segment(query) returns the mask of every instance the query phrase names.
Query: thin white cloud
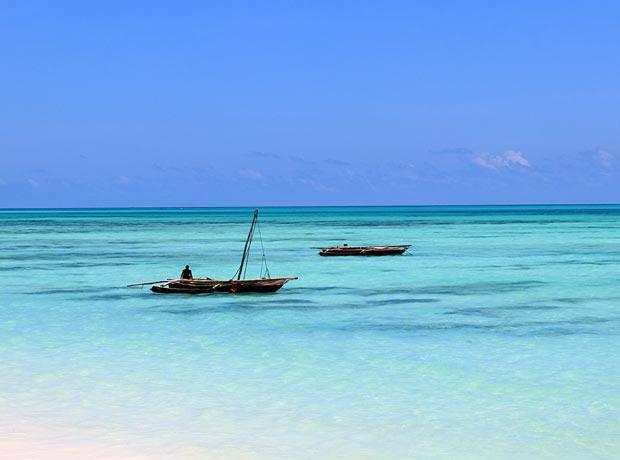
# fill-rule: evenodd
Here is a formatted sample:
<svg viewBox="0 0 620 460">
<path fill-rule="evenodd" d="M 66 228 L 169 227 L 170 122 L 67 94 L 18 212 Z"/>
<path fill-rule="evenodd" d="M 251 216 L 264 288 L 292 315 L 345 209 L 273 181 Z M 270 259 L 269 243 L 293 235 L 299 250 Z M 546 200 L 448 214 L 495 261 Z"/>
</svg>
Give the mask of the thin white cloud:
<svg viewBox="0 0 620 460">
<path fill-rule="evenodd" d="M 27 179 L 28 184 L 33 188 L 38 188 L 42 185 L 39 182 L 31 178 Z"/>
<path fill-rule="evenodd" d="M 251 169 L 243 169 L 238 171 L 239 176 L 243 178 L 254 180 L 264 180 L 264 175 L 259 171 Z"/>
<path fill-rule="evenodd" d="M 333 192 L 336 190 L 320 182 L 311 179 L 299 178 L 298 182 L 313 189 L 317 191 L 324 192 Z"/>
<path fill-rule="evenodd" d="M 589 168 L 593 168 L 597 171 L 603 171 L 615 169 L 620 165 L 620 157 L 606 149 L 600 148 L 597 147 L 591 150 L 582 151 L 577 155 L 572 157 L 572 162 L 583 171 Z M 566 156 L 567 159 L 571 159 L 571 156 Z"/>
<path fill-rule="evenodd" d="M 523 155 L 521 152 L 511 150 L 505 151 L 504 158 L 506 159 L 507 165 L 514 164 L 529 168 L 531 164 Z"/>
<path fill-rule="evenodd" d="M 408 163 L 410 164 L 405 165 L 401 170 L 402 177 L 410 181 L 415 181 L 419 180 L 419 176 L 417 172 L 416 171 L 416 166 L 412 163 Z"/>
<path fill-rule="evenodd" d="M 520 151 L 509 150 L 503 153 L 505 154 L 496 155 L 485 153 L 476 154 L 472 159 L 473 163 L 480 167 L 496 171 L 505 168 L 516 166 L 527 168 L 531 167 L 530 161 L 526 159 Z"/>
<path fill-rule="evenodd" d="M 387 182 L 398 181 L 404 181 L 406 183 L 418 181 L 420 178 L 420 174 L 421 170 L 415 164 L 410 162 L 411 163 L 397 163 L 389 164 L 381 171 L 375 171 L 382 182 L 383 181 Z"/>
<path fill-rule="evenodd" d="M 248 154 L 252 156 L 260 158 L 281 159 L 283 157 L 279 154 L 270 152 L 257 151 L 253 151 Z"/>
<path fill-rule="evenodd" d="M 337 166 L 351 166 L 351 163 L 341 160 L 333 158 L 328 158 L 323 160 L 324 163 Z"/>
<path fill-rule="evenodd" d="M 470 149 L 462 147 L 457 147 L 455 148 L 447 148 L 441 149 L 429 150 L 429 153 L 436 155 L 448 155 L 463 156 L 470 155 L 474 152 Z"/>
<path fill-rule="evenodd" d="M 118 183 L 122 185 L 127 185 L 131 183 L 131 179 L 129 177 L 122 175 L 118 177 Z"/>
<path fill-rule="evenodd" d="M 611 167 L 614 157 L 609 151 L 601 149 L 600 148 L 597 152 L 597 158 L 600 163 L 604 166 L 607 167 Z"/>
</svg>

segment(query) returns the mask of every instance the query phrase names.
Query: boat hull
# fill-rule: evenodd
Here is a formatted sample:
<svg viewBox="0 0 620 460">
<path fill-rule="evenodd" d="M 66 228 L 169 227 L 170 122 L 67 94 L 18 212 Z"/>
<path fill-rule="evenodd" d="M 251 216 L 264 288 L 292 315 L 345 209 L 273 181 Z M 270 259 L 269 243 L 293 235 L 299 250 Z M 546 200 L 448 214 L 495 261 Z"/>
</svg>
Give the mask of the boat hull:
<svg viewBox="0 0 620 460">
<path fill-rule="evenodd" d="M 218 292 L 219 293 L 244 293 L 248 292 L 257 293 L 265 293 L 276 292 L 285 284 L 291 280 L 298 279 L 295 277 L 287 277 L 285 278 L 259 279 L 241 280 L 215 280 L 207 279 L 177 280 L 161 285 L 152 287 L 151 290 L 158 293 L 178 293 L 197 294 Z"/>
<path fill-rule="evenodd" d="M 328 257 L 337 256 L 382 256 L 401 255 L 408 250 L 411 245 L 401 245 L 399 246 L 340 246 L 324 248 L 319 252 L 320 256 Z"/>
<path fill-rule="evenodd" d="M 214 292 L 214 288 L 187 288 L 171 287 L 164 285 L 158 286 L 152 286 L 151 291 L 156 293 L 171 294 L 171 293 L 178 294 L 205 294 Z"/>
</svg>

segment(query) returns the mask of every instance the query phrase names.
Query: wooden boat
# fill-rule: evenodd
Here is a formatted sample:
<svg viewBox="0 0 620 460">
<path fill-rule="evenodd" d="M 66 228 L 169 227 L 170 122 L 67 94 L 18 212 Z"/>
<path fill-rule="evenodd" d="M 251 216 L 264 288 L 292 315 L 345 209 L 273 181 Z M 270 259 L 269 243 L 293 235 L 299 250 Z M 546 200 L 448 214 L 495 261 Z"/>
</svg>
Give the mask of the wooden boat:
<svg viewBox="0 0 620 460">
<path fill-rule="evenodd" d="M 159 286 L 152 286 L 151 291 L 159 293 L 186 293 L 195 294 L 219 292 L 237 293 L 252 292 L 258 292 L 262 293 L 275 292 L 290 280 L 298 279 L 296 277 L 286 277 L 282 278 L 277 278 L 230 280 L 217 280 L 203 279 L 199 278 L 190 280 L 177 280 L 171 281 Z"/>
<path fill-rule="evenodd" d="M 351 246 L 344 244 L 346 245 L 320 248 L 321 250 L 319 253 L 320 256 L 376 256 L 401 255 L 411 247 L 409 244 L 392 246 Z"/>
<path fill-rule="evenodd" d="M 261 235 L 259 229 L 259 237 L 261 241 L 262 254 L 260 278 L 250 279 L 245 279 L 250 250 L 255 231 L 258 227 L 258 208 L 254 212 L 253 218 L 245 244 L 239 268 L 233 277 L 228 280 L 216 280 L 208 278 L 182 279 L 167 280 L 163 282 L 141 283 L 135 285 L 158 284 L 151 287 L 152 291 L 158 293 L 170 293 L 201 294 L 218 292 L 235 293 L 243 293 L 247 292 L 262 293 L 275 292 L 288 282 L 298 277 L 291 277 L 271 278 L 268 268 Z"/>
</svg>

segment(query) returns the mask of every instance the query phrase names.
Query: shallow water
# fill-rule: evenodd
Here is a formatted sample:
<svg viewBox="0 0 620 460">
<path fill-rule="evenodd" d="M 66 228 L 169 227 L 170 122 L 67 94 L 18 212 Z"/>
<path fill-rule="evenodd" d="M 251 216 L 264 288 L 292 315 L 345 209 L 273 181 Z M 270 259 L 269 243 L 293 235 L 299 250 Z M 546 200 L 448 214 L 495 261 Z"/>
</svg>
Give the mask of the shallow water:
<svg viewBox="0 0 620 460">
<path fill-rule="evenodd" d="M 237 267 L 251 214 L 251 209 L 197 209 L 0 211 L 0 273 L 3 283 L 0 305 L 0 433 L 15 425 L 41 427 L 65 434 L 52 442 L 76 443 L 88 440 L 110 447 L 119 446 L 153 458 L 361 459 L 542 458 L 608 459 L 620 457 L 620 206 L 512 206 L 496 207 L 270 208 L 261 210 L 261 230 L 272 276 L 299 275 L 276 294 L 179 296 L 153 294 L 146 288 L 125 288 L 126 283 L 175 277 L 187 262 L 197 276 L 231 278 Z M 375 258 L 320 258 L 312 247 L 339 243 L 414 244 L 414 249 L 404 256 Z M 259 273 L 260 245 L 255 242 L 248 274 Z"/>
</svg>

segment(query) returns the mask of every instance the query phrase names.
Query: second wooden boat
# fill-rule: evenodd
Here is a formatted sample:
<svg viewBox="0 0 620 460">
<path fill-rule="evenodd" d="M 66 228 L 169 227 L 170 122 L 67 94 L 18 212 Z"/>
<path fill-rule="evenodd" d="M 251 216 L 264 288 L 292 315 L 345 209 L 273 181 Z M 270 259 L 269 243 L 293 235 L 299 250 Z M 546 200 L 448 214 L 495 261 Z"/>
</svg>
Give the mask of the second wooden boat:
<svg viewBox="0 0 620 460">
<path fill-rule="evenodd" d="M 319 253 L 320 256 L 377 256 L 400 255 L 412 246 L 408 244 L 403 245 L 387 246 L 351 246 L 344 244 L 346 245 L 320 248 L 321 250 Z"/>
</svg>

